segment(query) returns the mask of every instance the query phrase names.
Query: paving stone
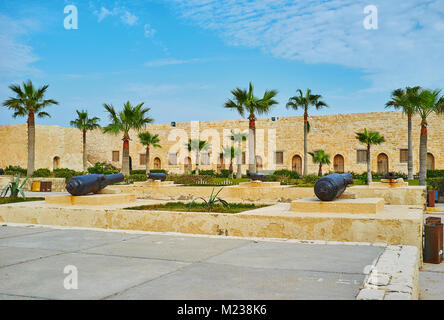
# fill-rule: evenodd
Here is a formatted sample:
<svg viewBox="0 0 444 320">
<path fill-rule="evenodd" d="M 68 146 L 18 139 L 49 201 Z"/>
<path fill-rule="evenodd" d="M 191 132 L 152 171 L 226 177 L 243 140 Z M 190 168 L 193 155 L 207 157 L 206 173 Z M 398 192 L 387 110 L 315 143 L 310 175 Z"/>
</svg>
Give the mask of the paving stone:
<svg viewBox="0 0 444 320">
<path fill-rule="evenodd" d="M 411 300 L 411 295 L 407 293 L 389 292 L 385 294 L 384 300 Z"/>
<path fill-rule="evenodd" d="M 385 291 L 383 290 L 375 289 L 371 289 L 365 288 L 360 291 L 357 297 L 357 300 L 383 300 L 385 293 Z"/>
</svg>

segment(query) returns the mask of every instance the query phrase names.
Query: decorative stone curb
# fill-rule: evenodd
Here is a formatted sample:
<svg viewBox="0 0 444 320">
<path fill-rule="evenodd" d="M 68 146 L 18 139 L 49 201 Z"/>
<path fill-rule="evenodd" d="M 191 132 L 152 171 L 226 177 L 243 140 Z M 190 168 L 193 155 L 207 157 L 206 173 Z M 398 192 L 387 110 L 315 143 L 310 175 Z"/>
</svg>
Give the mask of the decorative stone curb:
<svg viewBox="0 0 444 320">
<path fill-rule="evenodd" d="M 419 264 L 420 264 L 418 248 L 413 246 L 398 246 L 388 245 L 383 253 L 378 259 L 376 263 L 368 268 L 364 284 L 357 297 L 357 300 L 417 300 L 419 292 Z"/>
</svg>

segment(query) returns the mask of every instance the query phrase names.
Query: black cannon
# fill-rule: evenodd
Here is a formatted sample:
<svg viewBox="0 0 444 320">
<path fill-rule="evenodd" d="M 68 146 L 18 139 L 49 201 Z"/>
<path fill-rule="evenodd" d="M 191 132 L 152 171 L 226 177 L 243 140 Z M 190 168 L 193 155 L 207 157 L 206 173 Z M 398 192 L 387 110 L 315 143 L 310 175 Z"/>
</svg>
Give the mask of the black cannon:
<svg viewBox="0 0 444 320">
<path fill-rule="evenodd" d="M 4 175 L 5 171 L 4 173 L 4 169 L 0 168 L 0 175 Z"/>
<path fill-rule="evenodd" d="M 148 179 L 156 180 L 165 181 L 167 176 L 165 173 L 153 173 L 149 172 L 147 178 L 148 176 Z"/>
<path fill-rule="evenodd" d="M 115 174 L 111 174 L 107 175 L 101 174 L 92 174 L 74 177 L 70 179 L 66 185 L 66 189 L 71 195 L 75 196 L 79 196 L 86 195 L 90 193 L 96 193 L 105 188 L 106 186 L 121 182 L 125 179 L 122 173 Z"/>
<path fill-rule="evenodd" d="M 397 180 L 399 177 L 393 172 L 388 172 L 384 177 L 384 179 L 387 179 L 391 181 Z"/>
<path fill-rule="evenodd" d="M 257 173 L 248 173 L 247 175 L 250 180 L 254 180 L 254 181 L 258 180 L 264 182 L 265 182 L 266 176 L 265 174 Z"/>
<path fill-rule="evenodd" d="M 323 201 L 331 201 L 335 199 L 341 195 L 349 184 L 353 184 L 353 178 L 352 174 L 348 173 L 339 174 L 335 173 L 335 174 L 326 175 L 318 180 L 315 185 L 314 188 L 315 193 L 318 198 Z"/>
</svg>

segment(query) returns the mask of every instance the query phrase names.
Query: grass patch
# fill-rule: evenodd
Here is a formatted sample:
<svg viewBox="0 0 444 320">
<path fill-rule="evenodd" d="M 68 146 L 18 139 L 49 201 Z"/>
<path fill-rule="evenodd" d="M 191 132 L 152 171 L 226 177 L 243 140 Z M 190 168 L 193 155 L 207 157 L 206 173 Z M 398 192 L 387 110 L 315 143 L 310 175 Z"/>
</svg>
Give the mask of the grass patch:
<svg viewBox="0 0 444 320">
<path fill-rule="evenodd" d="M 148 210 L 167 211 L 190 212 L 208 212 L 208 209 L 206 208 L 204 203 L 194 203 L 190 206 L 188 203 L 176 202 L 169 202 L 171 203 L 152 205 L 148 205 L 126 208 L 126 210 Z M 229 204 L 229 207 L 225 207 L 218 204 L 214 206 L 212 212 L 219 213 L 239 213 L 245 211 L 256 209 L 268 206 L 269 205 L 245 204 Z"/>
<path fill-rule="evenodd" d="M 46 199 L 42 197 L 33 197 L 24 199 L 22 198 L 12 198 L 6 197 L 4 198 L 0 198 L 0 205 L 4 204 L 15 203 L 24 202 L 37 201 L 41 201 Z"/>
</svg>

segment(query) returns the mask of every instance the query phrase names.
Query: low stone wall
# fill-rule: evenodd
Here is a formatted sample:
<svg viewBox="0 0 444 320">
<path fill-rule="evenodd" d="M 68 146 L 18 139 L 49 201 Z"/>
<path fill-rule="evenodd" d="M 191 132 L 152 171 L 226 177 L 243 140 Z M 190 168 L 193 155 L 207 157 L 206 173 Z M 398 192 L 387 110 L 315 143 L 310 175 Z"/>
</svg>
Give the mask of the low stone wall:
<svg viewBox="0 0 444 320">
<path fill-rule="evenodd" d="M 223 188 L 219 196 L 223 199 L 232 202 L 260 202 L 265 203 L 288 202 L 302 198 L 315 197 L 313 188 L 294 187 L 290 186 L 262 187 L 252 187 L 228 186 Z M 135 193 L 138 198 L 144 199 L 167 200 L 191 200 L 198 197 L 209 197 L 213 189 L 213 187 L 189 186 L 146 186 L 124 185 L 112 186 L 118 188 L 125 192 Z M 370 188 L 367 186 L 355 186 L 346 189 L 356 194 L 358 198 L 383 198 L 388 205 L 411 205 L 424 207 L 426 202 L 426 188 L 417 186 L 402 188 Z M 215 187 L 214 186 L 215 193 L 223 187 Z"/>
<path fill-rule="evenodd" d="M 354 186 L 346 189 L 356 194 L 358 198 L 384 198 L 385 204 L 394 205 L 413 205 L 418 206 L 425 207 L 426 201 L 426 187 L 424 186 L 394 187 L 396 188 L 379 187 L 359 186 Z"/>
<path fill-rule="evenodd" d="M 381 243 L 385 243 L 397 245 L 411 245 L 422 248 L 422 235 L 423 215 L 421 209 L 404 206 L 387 206 L 381 213 L 368 215 L 360 214 L 314 214 L 289 212 L 290 204 L 281 204 L 236 214 L 127 210 L 114 206 L 103 207 L 85 206 L 59 206 L 46 204 L 41 202 L 0 205 L 0 222 L 84 227 L 161 232 L 172 232 L 196 234 L 248 237 L 282 238 L 289 239 Z M 127 206 L 136 206 L 154 202 L 149 200 L 140 200 Z"/>
<path fill-rule="evenodd" d="M 31 191 L 33 181 L 48 182 L 52 182 L 52 192 L 66 192 L 66 185 L 65 178 L 44 178 L 36 177 L 34 178 L 29 178 L 25 184 L 23 188 L 26 191 Z"/>
<path fill-rule="evenodd" d="M 417 300 L 419 296 L 419 281 L 420 253 L 417 247 L 411 246 L 387 246 L 386 250 L 379 258 L 375 265 L 373 265 L 364 282 L 364 285 L 357 297 L 358 300 Z"/>
</svg>

